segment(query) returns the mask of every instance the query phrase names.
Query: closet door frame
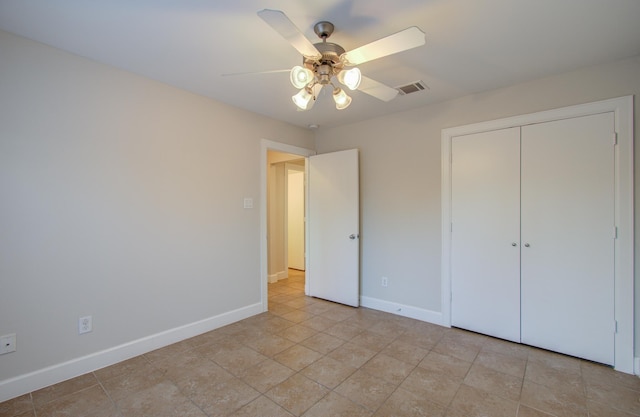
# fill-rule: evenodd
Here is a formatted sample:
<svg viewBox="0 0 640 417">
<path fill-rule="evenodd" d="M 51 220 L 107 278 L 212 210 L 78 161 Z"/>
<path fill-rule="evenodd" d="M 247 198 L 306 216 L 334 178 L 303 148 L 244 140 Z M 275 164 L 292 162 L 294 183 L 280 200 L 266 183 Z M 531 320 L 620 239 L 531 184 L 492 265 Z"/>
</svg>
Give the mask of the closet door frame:
<svg viewBox="0 0 640 417">
<path fill-rule="evenodd" d="M 616 140 L 615 153 L 615 223 L 617 230 L 617 237 L 615 241 L 615 275 L 614 279 L 615 311 L 615 323 L 612 323 L 612 329 L 616 328 L 615 339 L 615 369 L 629 374 L 640 373 L 634 359 L 634 227 L 633 130 L 633 95 L 618 98 L 490 121 L 443 129 L 441 139 L 442 181 L 441 185 L 442 209 L 441 303 L 442 307 L 442 325 L 451 327 L 451 145 L 453 137 L 570 118 L 609 112 L 614 112 L 616 138 L 611 137 L 612 143 Z"/>
</svg>

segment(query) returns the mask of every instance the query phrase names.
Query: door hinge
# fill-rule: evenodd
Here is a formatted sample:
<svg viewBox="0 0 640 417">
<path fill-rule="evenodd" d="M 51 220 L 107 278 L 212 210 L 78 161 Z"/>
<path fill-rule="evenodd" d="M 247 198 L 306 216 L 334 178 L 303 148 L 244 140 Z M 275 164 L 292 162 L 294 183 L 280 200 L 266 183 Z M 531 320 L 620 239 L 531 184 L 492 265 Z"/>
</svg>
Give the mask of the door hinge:
<svg viewBox="0 0 640 417">
<path fill-rule="evenodd" d="M 614 333 L 618 333 L 618 324 L 617 320 L 614 320 Z"/>
<path fill-rule="evenodd" d="M 613 231 L 613 239 L 617 239 L 618 237 L 618 230 L 617 226 L 614 226 Z"/>
<path fill-rule="evenodd" d="M 450 226 L 450 231 L 452 234 L 453 230 L 453 224 L 451 221 Z"/>
<path fill-rule="evenodd" d="M 613 132 L 612 137 L 613 144 L 614 146 L 617 145 L 618 142 L 617 137 L 617 132 Z"/>
</svg>

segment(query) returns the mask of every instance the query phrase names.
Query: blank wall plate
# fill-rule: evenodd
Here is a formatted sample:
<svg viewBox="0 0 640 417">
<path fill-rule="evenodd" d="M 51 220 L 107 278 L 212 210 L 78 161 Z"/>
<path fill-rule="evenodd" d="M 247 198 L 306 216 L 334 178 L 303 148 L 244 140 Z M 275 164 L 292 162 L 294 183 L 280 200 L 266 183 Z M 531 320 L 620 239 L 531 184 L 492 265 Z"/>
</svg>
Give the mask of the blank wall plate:
<svg viewBox="0 0 640 417">
<path fill-rule="evenodd" d="M 1 336 L 0 337 L 0 354 L 4 354 L 16 351 L 16 334 L 9 334 Z"/>
</svg>

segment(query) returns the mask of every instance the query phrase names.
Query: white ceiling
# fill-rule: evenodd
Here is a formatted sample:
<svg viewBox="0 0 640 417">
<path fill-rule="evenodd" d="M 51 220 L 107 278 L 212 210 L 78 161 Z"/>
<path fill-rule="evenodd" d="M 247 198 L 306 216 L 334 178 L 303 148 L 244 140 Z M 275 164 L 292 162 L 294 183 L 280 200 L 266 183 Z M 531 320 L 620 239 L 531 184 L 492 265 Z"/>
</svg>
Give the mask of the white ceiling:
<svg viewBox="0 0 640 417">
<path fill-rule="evenodd" d="M 0 28 L 83 56 L 258 113 L 304 127 L 315 124 L 326 127 L 349 123 L 513 84 L 640 54 L 640 0 L 327 0 L 323 1 L 243 0 L 0 0 Z M 290 68 L 302 62 L 299 53 L 259 18 L 255 12 L 265 8 L 282 10 L 312 42 L 320 41 L 313 32 L 314 22 L 328 20 L 335 24 L 336 30 L 330 40 L 350 50 L 410 26 L 419 26 L 426 34 L 426 46 L 360 65 L 364 75 L 393 87 L 422 79 L 430 90 L 396 98 L 387 104 L 360 92 L 352 92 L 353 102 L 348 109 L 337 111 L 329 95 L 323 94 L 311 111 L 298 112 L 290 97 L 297 91 L 289 82 L 287 73 L 225 77 L 220 74 Z"/>
</svg>

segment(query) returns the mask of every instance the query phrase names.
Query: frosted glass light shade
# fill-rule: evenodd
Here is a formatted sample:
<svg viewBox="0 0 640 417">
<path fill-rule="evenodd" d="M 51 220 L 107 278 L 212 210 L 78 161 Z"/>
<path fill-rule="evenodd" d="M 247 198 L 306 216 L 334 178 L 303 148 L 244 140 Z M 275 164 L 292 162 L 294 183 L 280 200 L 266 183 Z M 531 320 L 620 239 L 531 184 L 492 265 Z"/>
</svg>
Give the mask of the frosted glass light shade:
<svg viewBox="0 0 640 417">
<path fill-rule="evenodd" d="M 361 75 L 361 71 L 357 68 L 353 68 L 349 70 L 344 70 L 339 73 L 337 77 L 339 82 L 340 82 L 346 86 L 351 90 L 355 90 L 359 87 L 361 80 L 362 76 Z"/>
<path fill-rule="evenodd" d="M 352 99 L 343 90 L 339 88 L 338 88 L 334 90 L 333 97 L 333 98 L 336 104 L 336 109 L 341 110 L 347 108 L 351 103 Z"/>
<path fill-rule="evenodd" d="M 303 87 L 297 94 L 291 97 L 293 101 L 299 109 L 303 110 L 307 109 L 309 103 L 313 96 L 311 91 Z"/>
<path fill-rule="evenodd" d="M 293 86 L 297 88 L 301 88 L 305 87 L 308 83 L 312 81 L 314 77 L 313 72 L 307 68 L 305 68 L 300 66 L 296 66 L 291 69 L 290 75 L 290 80 Z"/>
</svg>

